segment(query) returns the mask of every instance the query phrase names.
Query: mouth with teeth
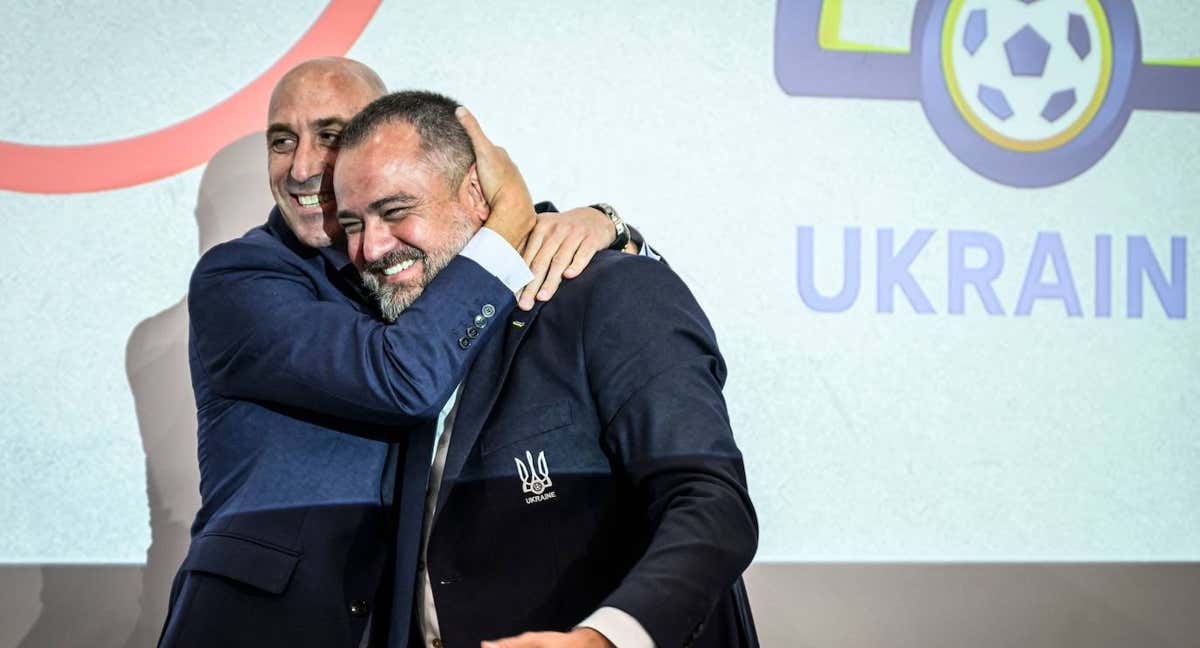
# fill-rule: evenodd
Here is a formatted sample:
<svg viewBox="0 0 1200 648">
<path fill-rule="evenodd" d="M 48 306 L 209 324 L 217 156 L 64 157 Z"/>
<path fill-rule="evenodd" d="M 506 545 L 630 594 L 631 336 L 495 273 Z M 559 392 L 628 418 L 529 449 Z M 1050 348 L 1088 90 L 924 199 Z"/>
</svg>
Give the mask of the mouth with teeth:
<svg viewBox="0 0 1200 648">
<path fill-rule="evenodd" d="M 416 263 L 416 259 L 407 259 L 409 260 L 402 261 L 384 269 L 383 269 L 382 273 L 386 276 L 390 277 L 398 274 L 411 267 Z"/>
<path fill-rule="evenodd" d="M 306 209 L 323 206 L 333 202 L 335 196 L 331 193 L 317 193 L 315 194 L 291 194 L 293 198 L 302 209 Z"/>
<path fill-rule="evenodd" d="M 421 269 L 418 265 L 425 255 L 415 248 L 407 248 L 399 250 L 395 250 L 384 258 L 378 260 L 367 267 L 363 274 L 380 283 L 388 284 L 409 283 L 419 276 Z"/>
</svg>

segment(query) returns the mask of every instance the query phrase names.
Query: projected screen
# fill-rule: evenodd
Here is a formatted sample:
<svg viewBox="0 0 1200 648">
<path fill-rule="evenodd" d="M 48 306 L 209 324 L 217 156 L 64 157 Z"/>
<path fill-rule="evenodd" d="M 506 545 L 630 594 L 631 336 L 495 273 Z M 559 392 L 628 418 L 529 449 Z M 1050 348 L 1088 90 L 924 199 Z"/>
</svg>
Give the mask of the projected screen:
<svg viewBox="0 0 1200 648">
<path fill-rule="evenodd" d="M 808 561 L 1200 560 L 1200 365 L 1195 248 L 1200 200 L 1200 7 L 1191 1 L 815 0 L 773 3 L 477 3 L 469 16 L 445 3 L 396 2 L 330 28 L 329 41 L 378 70 L 391 87 L 438 89 L 466 103 L 519 163 L 536 198 L 569 207 L 608 201 L 644 233 L 692 289 L 712 320 L 731 372 L 725 393 L 762 527 L 758 559 Z M 118 5 L 61 12 L 41 3 L 16 3 L 13 32 L 0 45 L 0 69 L 14 91 L 0 106 L 0 210 L 7 232 L 0 240 L 0 419 L 0 563 L 145 563 L 151 539 L 184 544 L 197 501 L 194 410 L 186 366 L 186 289 L 200 251 L 265 220 L 271 201 L 265 174 L 265 105 L 221 104 L 251 86 L 321 21 L 323 1 L 143 9 Z M 194 141 L 213 141 L 212 151 L 237 140 L 212 162 L 191 158 Z M 139 139 L 178 126 L 187 136 Z M 247 116 L 249 126 L 235 133 L 221 127 Z M 118 24 L 127 34 L 119 39 L 96 26 Z"/>
</svg>

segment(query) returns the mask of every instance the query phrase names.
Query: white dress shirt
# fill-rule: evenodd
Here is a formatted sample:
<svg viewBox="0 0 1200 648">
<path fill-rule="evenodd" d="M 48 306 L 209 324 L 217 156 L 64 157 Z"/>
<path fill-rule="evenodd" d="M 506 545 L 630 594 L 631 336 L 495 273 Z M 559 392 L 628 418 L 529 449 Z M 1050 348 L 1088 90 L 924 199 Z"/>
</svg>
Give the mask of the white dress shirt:
<svg viewBox="0 0 1200 648">
<path fill-rule="evenodd" d="M 519 253 L 500 234 L 489 228 L 483 226 L 471 238 L 459 254 L 476 262 L 485 270 L 496 277 L 515 293 L 533 278 L 533 274 Z"/>
</svg>

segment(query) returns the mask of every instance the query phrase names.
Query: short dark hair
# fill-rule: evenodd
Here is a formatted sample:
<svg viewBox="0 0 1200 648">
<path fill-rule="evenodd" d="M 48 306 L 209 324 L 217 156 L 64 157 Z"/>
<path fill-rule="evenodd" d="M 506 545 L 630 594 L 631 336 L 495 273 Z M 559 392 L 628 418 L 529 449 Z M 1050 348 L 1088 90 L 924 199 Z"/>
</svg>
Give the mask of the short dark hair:
<svg viewBox="0 0 1200 648">
<path fill-rule="evenodd" d="M 346 149 L 358 146 L 381 125 L 398 122 L 411 124 L 419 136 L 421 149 L 427 158 L 445 172 L 451 191 L 457 189 L 475 159 L 473 148 L 468 135 L 455 116 L 455 110 L 460 104 L 449 97 L 430 91 L 407 90 L 387 94 L 373 101 L 352 118 L 340 135 L 340 148 Z"/>
</svg>

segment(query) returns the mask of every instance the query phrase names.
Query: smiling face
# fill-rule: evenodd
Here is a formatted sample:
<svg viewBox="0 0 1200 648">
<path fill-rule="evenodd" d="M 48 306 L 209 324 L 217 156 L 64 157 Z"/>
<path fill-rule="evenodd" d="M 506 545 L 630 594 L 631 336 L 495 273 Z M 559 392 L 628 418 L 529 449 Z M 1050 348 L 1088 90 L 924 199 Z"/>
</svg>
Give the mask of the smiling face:
<svg viewBox="0 0 1200 648">
<path fill-rule="evenodd" d="M 342 152 L 334 179 L 339 208 L 338 219 L 346 234 L 348 254 L 368 287 L 378 299 L 383 317 L 391 321 L 416 300 L 424 289 L 464 246 L 487 218 L 488 210 L 473 169 L 452 189 L 445 169 L 431 161 L 421 147 L 420 138 L 414 127 L 404 121 L 380 124 L 360 143 Z"/>
<path fill-rule="evenodd" d="M 302 64 L 285 75 L 273 92 L 269 109 L 267 138 L 268 150 L 268 169 L 272 193 L 284 219 L 302 243 L 312 247 L 329 246 L 338 232 L 331 173 L 337 154 L 341 130 L 354 114 L 383 93 L 382 85 L 370 70 L 356 62 L 345 59 L 322 59 Z"/>
</svg>

